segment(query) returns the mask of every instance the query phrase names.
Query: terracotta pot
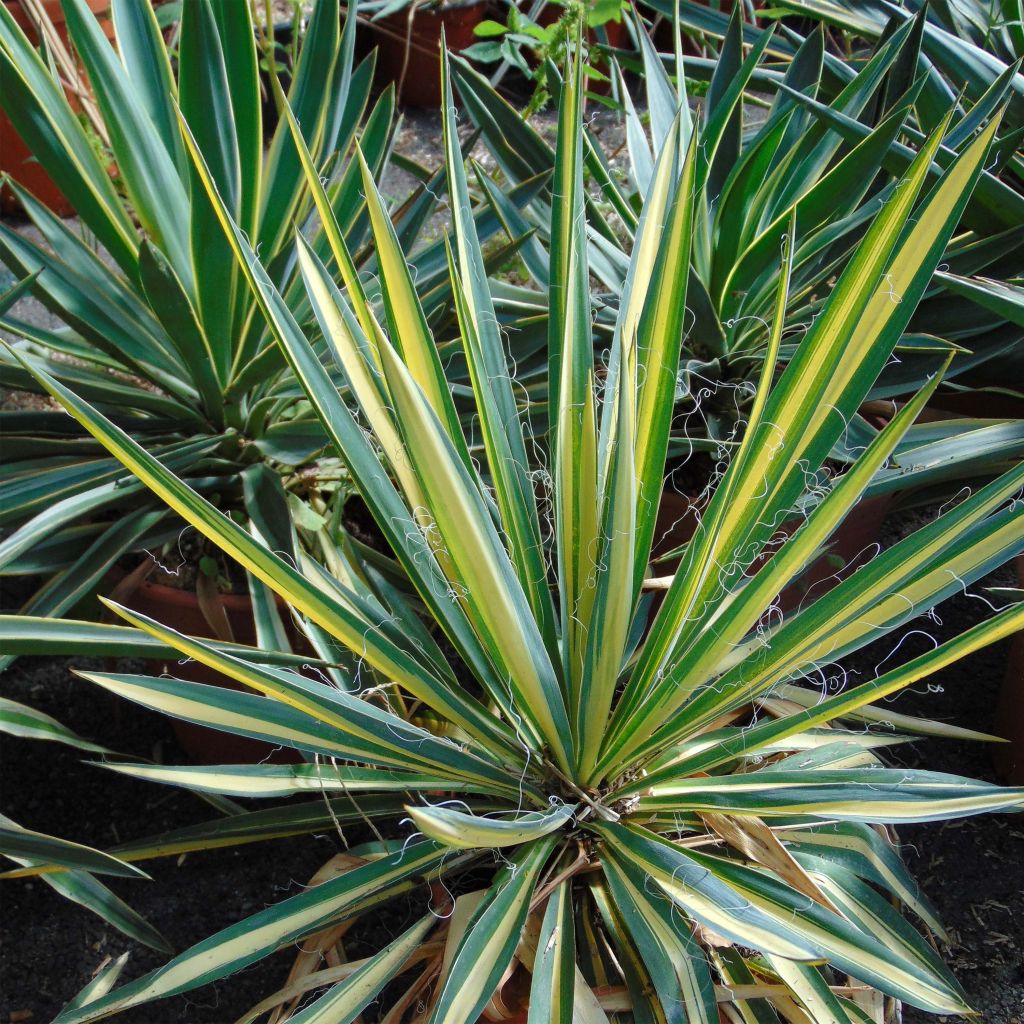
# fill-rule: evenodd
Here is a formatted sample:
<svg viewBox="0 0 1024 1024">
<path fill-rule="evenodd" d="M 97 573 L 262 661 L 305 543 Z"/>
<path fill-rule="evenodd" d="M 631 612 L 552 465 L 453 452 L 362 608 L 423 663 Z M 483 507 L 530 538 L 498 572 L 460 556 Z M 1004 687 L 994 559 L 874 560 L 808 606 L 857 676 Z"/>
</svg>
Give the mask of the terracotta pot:
<svg viewBox="0 0 1024 1024">
<path fill-rule="evenodd" d="M 1010 785 L 1024 785 L 1024 629 L 1016 634 L 1012 640 L 1006 674 L 997 703 L 993 731 L 1010 742 L 993 747 L 993 758 L 998 771 Z M 1018 556 L 1015 563 L 1020 584 L 1024 589 L 1024 556 Z"/>
<path fill-rule="evenodd" d="M 231 734 L 173 719 L 173 728 L 180 745 L 191 758 L 201 764 L 255 763 L 268 760 L 278 763 L 298 763 L 302 758 L 291 748 L 279 749 L 261 741 Z M 174 588 L 158 583 L 145 581 L 121 600 L 123 604 L 187 635 L 214 638 L 214 632 L 201 607 L 194 591 Z M 251 600 L 247 594 L 227 594 L 220 597 L 236 643 L 255 645 L 256 637 Z M 159 669 L 177 678 L 244 692 L 253 692 L 243 685 L 193 660 L 166 662 Z M 288 615 L 282 615 L 293 649 L 301 650 L 305 644 Z"/>
<path fill-rule="evenodd" d="M 435 108 L 441 105 L 441 77 L 440 44 L 442 27 L 449 52 L 458 53 L 476 42 L 474 30 L 483 19 L 486 5 L 482 0 L 471 0 L 471 2 L 432 8 L 421 5 L 401 10 L 371 24 L 372 35 L 378 48 L 376 72 L 380 84 L 395 82 L 398 101 L 404 105 L 425 108 Z"/>
<path fill-rule="evenodd" d="M 0 172 L 6 172 L 20 185 L 60 216 L 65 217 L 74 214 L 74 209 L 30 151 L 4 112 L 0 109 Z M 39 42 L 33 22 L 25 13 L 20 0 L 3 0 L 7 9 L 34 46 Z M 98 19 L 108 39 L 114 40 L 114 29 L 110 12 L 111 0 L 87 0 L 88 7 Z M 42 0 L 43 6 L 63 43 L 68 44 L 68 35 L 60 0 Z M 6 216 L 20 211 L 20 204 L 12 190 L 5 187 L 0 192 L 0 210 Z M 76 97 L 69 91 L 67 95 L 73 109 L 79 113 L 81 107 Z"/>
<path fill-rule="evenodd" d="M 867 563 L 880 536 L 885 517 L 893 500 L 889 494 L 861 500 L 851 511 L 832 535 L 828 551 L 806 568 L 778 597 L 779 608 L 785 613 L 793 612 L 810 596 L 814 599 L 826 593 L 857 568 Z M 654 555 L 663 555 L 689 541 L 696 531 L 701 510 L 698 502 L 668 490 L 662 496 L 655 533 Z M 802 520 L 794 520 L 783 526 L 751 567 L 751 573 L 763 566 L 786 540 L 796 532 Z M 664 570 L 666 575 L 675 568 L 671 563 L 662 563 L 658 575 Z"/>
</svg>

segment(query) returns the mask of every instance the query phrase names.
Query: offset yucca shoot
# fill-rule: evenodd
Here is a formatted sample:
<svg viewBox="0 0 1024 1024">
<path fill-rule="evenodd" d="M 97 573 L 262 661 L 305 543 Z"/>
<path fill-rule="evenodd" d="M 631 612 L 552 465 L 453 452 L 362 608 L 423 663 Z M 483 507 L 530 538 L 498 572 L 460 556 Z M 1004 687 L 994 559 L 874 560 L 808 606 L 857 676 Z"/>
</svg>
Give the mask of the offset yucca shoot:
<svg viewBox="0 0 1024 1024">
<path fill-rule="evenodd" d="M 228 654 L 122 608 L 127 622 L 259 692 L 241 694 L 169 678 L 90 672 L 91 681 L 154 709 L 306 751 L 307 765 L 120 768 L 140 776 L 218 794 L 274 797 L 315 790 L 319 809 L 254 813 L 115 851 L 123 861 L 322 827 L 361 817 L 391 839 L 345 855 L 324 881 L 201 942 L 159 969 L 113 990 L 110 972 L 61 1012 L 60 1024 L 91 1020 L 218 979 L 300 939 L 313 949 L 335 947 L 352 922 L 427 881 L 441 880 L 459 894 L 450 913 L 423 900 L 421 919 L 374 956 L 322 969 L 302 953 L 291 984 L 241 1019 L 251 1021 L 309 990 L 329 986 L 290 1021 L 351 1021 L 396 974 L 406 974 L 405 994 L 382 1019 L 473 1023 L 509 974 L 528 978 L 531 1021 L 604 1021 L 622 1011 L 638 1021 L 806 1020 L 862 1024 L 872 988 L 936 1012 L 964 1012 L 963 995 L 929 944 L 893 907 L 902 902 L 935 932 L 941 929 L 881 826 L 1021 807 L 1024 793 L 946 775 L 885 767 L 879 750 L 931 725 L 893 714 L 877 702 L 1024 624 L 1020 603 L 927 654 L 825 698 L 815 681 L 830 662 L 900 627 L 1024 548 L 1023 466 L 998 477 L 793 615 L 778 616 L 773 599 L 827 542 L 937 385 L 934 377 L 812 507 L 798 531 L 766 562 L 757 555 L 801 499 L 896 345 L 977 182 L 998 126 L 993 119 L 929 189 L 929 172 L 942 132 L 932 135 L 876 218 L 774 388 L 760 387 L 747 429 L 657 610 L 649 599 L 648 564 L 669 436 L 686 302 L 694 197 L 709 172 L 707 147 L 677 119 L 660 148 L 639 222 L 603 384 L 598 384 L 588 286 L 579 67 L 563 86 L 552 210 L 550 353 L 553 401 L 547 469 L 532 464 L 473 225 L 448 79 L 444 137 L 455 228 L 450 273 L 484 454 L 473 460 L 409 275 L 386 224 L 373 224 L 383 267 L 384 323 L 366 299 L 311 161 L 304 168 L 347 292 L 337 289 L 314 251 L 300 241 L 299 265 L 334 367 L 325 366 L 217 196 L 209 170 L 196 164 L 257 303 L 418 597 L 416 606 L 338 560 L 335 573 L 283 560 L 214 507 L 89 403 L 35 366 L 31 372 L 82 425 L 159 497 L 291 604 L 299 616 L 360 657 L 360 671 L 317 680 Z M 773 378 L 798 238 L 792 218 L 777 237 L 784 256 L 762 382 Z M 337 391 L 330 369 L 340 370 L 359 409 L 358 419 Z M 392 825 L 403 812 L 412 819 L 412 835 Z"/>
<path fill-rule="evenodd" d="M 624 90 L 627 176 L 612 169 L 601 140 L 587 130 L 585 160 L 594 189 L 588 233 L 591 271 L 602 284 L 599 345 L 607 345 L 638 229 L 640 205 L 651 187 L 655 158 L 682 109 L 684 141 L 698 124 L 709 172 L 698 182 L 687 327 L 672 451 L 735 444 L 737 423 L 746 419 L 769 345 L 780 272 L 778 238 L 793 215 L 798 224 L 779 360 L 784 365 L 796 350 L 807 323 L 825 307 L 836 277 L 849 263 L 876 212 L 896 194 L 910 163 L 928 136 L 945 126 L 928 179 L 932 184 L 994 112 L 1014 99 L 1023 79 L 1011 66 L 972 102 L 950 96 L 941 115 L 931 116 L 932 72 L 918 73 L 925 16 L 895 26 L 863 60 L 847 65 L 827 52 L 821 30 L 793 44 L 787 31 L 753 31 L 736 15 L 730 20 L 713 11 L 726 35 L 715 62 L 658 52 L 638 22 L 647 118 L 640 117 Z M 1004 391 L 1013 388 L 1024 335 L 1024 303 L 1019 286 L 1024 196 L 998 177 L 1020 141 L 1017 131 L 1000 129 L 987 165 L 914 315 L 907 321 L 889 362 L 864 397 L 878 403 L 919 390 L 955 353 L 946 380 L 973 373 L 995 375 Z M 963 479 L 998 472 L 1024 453 L 1024 422 L 991 419 L 914 427 L 901 442 L 892 469 L 876 478 L 872 492 L 926 484 L 958 487 Z M 475 71 L 458 61 L 453 72 L 467 109 L 507 182 L 516 183 L 554 166 L 554 151 Z M 538 228 L 528 266 L 538 286 L 547 287 L 551 184 L 514 223 Z M 689 113 L 684 77 L 670 80 L 665 64 L 704 71 L 711 81 L 698 112 Z M 750 91 L 775 94 L 763 118 L 751 119 Z M 536 294 L 522 288 L 517 297 L 529 317 L 546 315 Z M 858 415 L 849 441 L 856 446 L 869 442 L 875 430 Z M 779 50 L 788 55 L 779 70 Z"/>
</svg>

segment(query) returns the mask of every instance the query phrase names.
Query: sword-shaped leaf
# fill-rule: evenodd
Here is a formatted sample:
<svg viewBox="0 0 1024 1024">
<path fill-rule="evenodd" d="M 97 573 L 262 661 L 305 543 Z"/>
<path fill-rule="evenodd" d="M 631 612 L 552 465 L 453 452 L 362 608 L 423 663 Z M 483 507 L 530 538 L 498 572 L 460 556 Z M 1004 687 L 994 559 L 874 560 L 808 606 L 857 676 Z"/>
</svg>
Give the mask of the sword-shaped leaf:
<svg viewBox="0 0 1024 1024">
<path fill-rule="evenodd" d="M 577 965 L 576 961 L 575 930 L 572 915 L 571 881 L 563 881 L 549 896 L 538 939 L 532 970 L 528 1024 L 573 1024 Z"/>
<path fill-rule="evenodd" d="M 291 1024 L 350 1024 L 380 993 L 384 986 L 399 973 L 436 923 L 436 919 L 429 915 L 414 925 L 372 957 L 367 959 L 359 968 L 342 981 L 334 985 L 323 995 L 289 1018 Z"/>
<path fill-rule="evenodd" d="M 448 57 L 443 61 L 443 123 L 449 193 L 452 198 L 456 262 L 450 269 L 456 307 L 490 474 L 512 559 L 550 654 L 557 650 L 553 603 L 547 581 L 547 573 L 532 475 L 498 320 L 488 284 L 483 255 L 472 215 L 469 192 L 455 123 Z"/>
<path fill-rule="evenodd" d="M 668 898 L 651 891 L 646 878 L 633 864 L 610 855 L 602 861 L 608 885 L 618 910 L 641 954 L 654 983 L 659 1003 L 669 1024 L 713 1024 L 718 1014 L 715 992 L 709 965 L 691 930 Z"/>
<path fill-rule="evenodd" d="M 920 963 L 899 957 L 881 942 L 774 877 L 745 866 L 690 850 L 684 850 L 639 828 L 603 824 L 598 828 L 609 840 L 616 856 L 628 857 L 649 873 L 658 887 L 685 911 L 721 934 L 775 956 L 806 962 L 822 957 L 853 976 L 887 992 L 938 1012 L 963 1012 L 967 1008 L 959 992 L 948 980 L 925 969 Z M 723 893 L 713 895 L 719 885 L 733 894 L 729 903 Z"/>
<path fill-rule="evenodd" d="M 549 430 L 555 513 L 555 532 L 562 627 L 562 660 L 570 709 L 579 709 L 598 562 L 600 498 L 598 479 L 598 449 L 591 312 L 587 255 L 582 146 L 580 127 L 583 94 L 582 55 L 569 66 L 562 86 L 551 217 L 551 277 L 548 332 Z"/>
<path fill-rule="evenodd" d="M 380 349 L 384 373 L 394 405 L 396 418 L 408 456 L 423 492 L 426 510 L 444 551 L 455 599 L 463 606 L 488 656 L 510 688 L 512 710 L 550 750 L 564 770 L 571 762 L 572 740 L 559 681 L 524 592 L 475 481 L 422 393 L 396 352 L 385 341 Z"/>
<path fill-rule="evenodd" d="M 63 839 L 23 828 L 4 816 L 0 816 L 0 854 L 17 860 L 28 860 L 106 875 L 134 878 L 149 878 L 139 869 L 99 850 Z"/>
<path fill-rule="evenodd" d="M 240 921 L 188 949 L 166 965 L 116 989 L 105 996 L 80 1007 L 66 1007 L 56 1019 L 59 1024 L 83 1024 L 137 1004 L 192 990 L 242 969 L 267 954 L 334 923 L 344 921 L 412 887 L 436 870 L 447 851 L 432 842 L 418 843 L 347 872 Z"/>
<path fill-rule="evenodd" d="M 457 849 L 495 848 L 522 844 L 539 839 L 561 829 L 572 820 L 579 805 L 561 804 L 547 811 L 528 812 L 508 818 L 485 818 L 441 805 L 407 806 L 406 809 L 418 830 L 431 839 Z"/>
<path fill-rule="evenodd" d="M 312 764 L 286 765 L 268 764 L 201 766 L 170 766 L 103 762 L 101 767 L 137 778 L 201 792 L 252 798 L 274 798 L 291 796 L 297 793 L 318 793 L 325 794 L 442 791 L 452 780 L 441 773 L 432 775 L 424 770 L 394 771 L 337 764 L 330 760 L 318 759 Z M 459 780 L 460 791 L 470 793 L 487 793 L 489 785 Z M 0 701 L 0 716 L 5 705 Z"/>
<path fill-rule="evenodd" d="M 551 836 L 535 841 L 517 851 L 497 875 L 494 883 L 470 920 L 447 973 L 440 983 L 429 1024 L 470 1024 L 477 1019 L 511 960 L 519 942 L 539 874 L 556 843 L 556 838 Z"/>
<path fill-rule="evenodd" d="M 768 771 L 712 778 L 694 777 L 655 785 L 639 798 L 639 806 L 645 810 L 714 811 L 735 815 L 752 814 L 761 818 L 797 816 L 894 824 L 928 821 L 1024 807 L 1024 789 L 1008 788 L 946 774 L 900 769 L 869 768 L 859 769 L 799 771 Z"/>
</svg>

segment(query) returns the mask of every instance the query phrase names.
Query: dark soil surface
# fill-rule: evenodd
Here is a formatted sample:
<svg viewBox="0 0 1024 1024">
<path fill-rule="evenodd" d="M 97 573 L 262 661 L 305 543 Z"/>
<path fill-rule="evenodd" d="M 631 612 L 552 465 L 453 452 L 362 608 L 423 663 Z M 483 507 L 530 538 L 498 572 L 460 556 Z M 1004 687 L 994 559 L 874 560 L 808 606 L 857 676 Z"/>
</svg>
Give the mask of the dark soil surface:
<svg viewBox="0 0 1024 1024">
<path fill-rule="evenodd" d="M 953 944 L 943 953 L 984 1024 L 1024 1024 L 1024 815 L 1003 814 L 900 827 L 904 858 L 925 893 L 936 906 Z M 993 710 L 1006 673 L 1010 640 L 978 652 L 903 693 L 892 705 L 895 711 L 949 723 L 987 733 L 998 732 Z M 1008 567 L 975 584 L 937 608 L 938 622 L 925 619 L 913 624 L 923 633 L 906 637 L 894 659 L 888 658 L 895 644 L 890 640 L 861 651 L 848 667 L 868 675 L 877 663 L 896 664 L 933 647 L 931 638 L 943 642 L 991 615 L 990 600 L 998 609 L 1004 602 L 985 588 L 1016 585 L 1014 574 Z M 997 782 L 988 744 L 941 739 L 923 739 L 892 754 L 893 760 L 903 765 Z M 890 543 L 917 524 L 912 513 L 886 529 Z M 904 1024 L 922 1024 L 936 1017 L 910 1008 L 903 1008 Z"/>
<path fill-rule="evenodd" d="M 900 829 L 907 858 L 955 939 L 947 958 L 985 1024 L 1024 1024 L 1024 818 L 1002 815 Z M 2 747 L 2 811 L 24 826 L 103 847 L 215 816 L 197 797 L 82 765 L 90 756 L 60 745 L 5 738 Z M 160 930 L 177 951 L 301 889 L 321 864 L 344 847 L 335 833 L 147 862 L 153 881 L 112 880 L 109 884 Z M 129 941 L 89 912 L 63 900 L 38 880 L 0 882 L 0 1020 L 48 1021 L 106 959 L 132 949 L 125 979 L 160 965 L 164 958 Z M 82 734 L 125 752 L 171 763 L 182 760 L 167 723 L 158 716 L 118 700 L 68 673 L 69 659 L 24 658 L 4 677 L 2 692 L 73 725 Z M 979 653 L 898 699 L 895 709 L 983 730 L 993 729 L 992 710 L 1005 669 L 1006 643 Z M 254 968 L 195 994 L 132 1010 L 116 1018 L 131 1024 L 229 1024 L 283 982 L 295 951 L 290 947 Z M 901 763 L 983 778 L 994 778 L 985 745 L 928 739 L 901 750 Z M 1010 583 L 1006 570 L 952 600 L 940 609 L 941 623 L 927 621 L 922 627 L 939 640 L 955 634 L 988 615 L 984 586 Z M 413 895 L 410 904 L 374 919 L 349 945 L 350 956 L 365 955 L 395 936 L 428 902 L 426 892 Z M 847 670 L 865 678 L 893 653 L 891 640 L 848 661 Z M 924 635 L 911 635 L 900 646 L 898 661 L 931 647 Z M 935 1018 L 905 1009 L 906 1024 Z M 9 586 L 4 602 L 9 608 L 22 597 Z M 350 843 L 367 838 L 348 829 Z M 901 518 L 904 530 L 915 517 Z"/>
<path fill-rule="evenodd" d="M 101 847 L 218 817 L 215 811 L 190 793 L 149 785 L 81 762 L 91 756 L 64 746 L 5 738 L 2 754 L 2 811 L 24 826 Z M 220 929 L 300 891 L 317 869 L 343 847 L 337 833 L 196 853 L 142 864 L 154 881 L 111 879 L 105 880 L 180 951 Z M 125 979 L 161 965 L 167 957 L 132 942 L 88 911 L 66 901 L 37 879 L 6 882 L 1 892 L 2 944 L 0 948 L 0 1022 L 16 1011 L 32 1010 L 34 1021 L 49 1021 L 107 957 L 132 950 Z M 25 659 L 12 669 L 4 692 L 51 714 L 89 736 L 122 751 L 170 762 L 187 760 L 178 751 L 168 724 L 154 713 L 126 704 L 68 673 L 66 659 Z M 191 995 L 127 1012 L 120 1019 L 137 1024 L 230 1022 L 284 982 L 296 950 L 287 948 L 263 966 Z M 348 841 L 363 841 L 364 837 L 347 828 Z"/>
</svg>

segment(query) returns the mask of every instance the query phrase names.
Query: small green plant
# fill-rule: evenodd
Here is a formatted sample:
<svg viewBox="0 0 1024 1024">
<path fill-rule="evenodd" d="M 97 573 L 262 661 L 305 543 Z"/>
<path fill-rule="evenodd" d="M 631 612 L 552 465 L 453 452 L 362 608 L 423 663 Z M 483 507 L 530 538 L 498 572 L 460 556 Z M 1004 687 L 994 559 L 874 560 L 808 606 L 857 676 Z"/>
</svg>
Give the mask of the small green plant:
<svg viewBox="0 0 1024 1024">
<path fill-rule="evenodd" d="M 351 1020 L 399 973 L 405 990 L 384 1019 L 473 1024 L 508 973 L 526 974 L 530 1020 L 563 1023 L 625 1011 L 638 1020 L 794 1019 L 864 1024 L 873 990 L 937 1013 L 966 1013 L 963 994 L 930 945 L 894 908 L 902 902 L 935 932 L 941 929 L 882 826 L 1022 807 L 1024 792 L 940 774 L 885 767 L 884 747 L 935 725 L 900 716 L 898 734 L 865 727 L 894 717 L 879 701 L 1024 624 L 1020 603 L 928 653 L 826 696 L 816 680 L 834 660 L 888 635 L 1024 548 L 1023 466 L 997 477 L 797 612 L 780 616 L 774 599 L 829 540 L 939 383 L 935 374 L 825 493 L 814 479 L 896 346 L 980 177 L 999 123 L 992 119 L 928 188 L 941 131 L 930 136 L 905 171 L 902 187 L 879 209 L 772 389 L 800 241 L 798 218 L 790 216 L 777 235 L 781 264 L 761 379 L 747 428 L 672 579 L 653 583 L 648 569 L 670 435 L 693 248 L 701 243 L 695 203 L 712 168 L 713 146 L 677 112 L 656 155 L 612 332 L 609 362 L 597 371 L 589 286 L 580 62 L 563 86 L 551 208 L 548 464 L 530 458 L 529 404 L 518 401 L 475 227 L 446 73 L 445 145 L 454 223 L 449 272 L 476 419 L 475 444 L 466 434 L 406 262 L 368 172 L 362 175 L 381 270 L 381 306 L 363 288 L 314 162 L 286 112 L 344 291 L 300 236 L 297 260 L 324 344 L 307 336 L 218 194 L 211 170 L 191 144 L 196 171 L 250 291 L 389 548 L 404 590 L 352 562 L 342 536 L 326 571 L 308 558 L 292 564 L 233 521 L 80 395 L 26 360 L 26 370 L 137 479 L 287 602 L 312 635 L 325 634 L 359 661 L 319 679 L 257 663 L 118 607 L 129 625 L 258 691 L 255 695 L 140 674 L 85 673 L 92 682 L 152 709 L 303 750 L 307 764 L 215 767 L 118 766 L 135 775 L 216 794 L 280 796 L 316 789 L 320 801 L 245 815 L 111 851 L 123 861 L 367 820 L 380 840 L 346 855 L 320 884 L 247 918 L 117 989 L 112 969 L 67 1006 L 58 1024 L 78 1024 L 207 984 L 296 941 L 327 944 L 388 901 L 440 880 L 453 892 L 382 950 L 355 963 L 314 972 L 245 1015 L 249 1022 L 305 991 L 324 990 L 289 1021 Z M 767 561 L 758 556 L 795 508 L 805 518 Z"/>
<path fill-rule="evenodd" d="M 607 41 L 607 29 L 610 24 L 622 22 L 630 7 L 626 0 L 602 0 L 596 3 L 582 3 L 578 1 L 542 0 L 526 7 L 513 1 L 508 4 L 505 24 L 488 18 L 474 30 L 480 41 L 464 51 L 466 57 L 485 64 L 499 62 L 517 69 L 533 84 L 533 90 L 524 112 L 526 118 L 546 106 L 551 99 L 549 66 L 564 68 L 571 53 L 576 26 L 582 21 L 589 39 L 598 44 Z M 597 82 L 608 83 L 608 62 L 602 59 L 599 51 L 585 54 L 584 77 Z M 604 101 L 604 96 L 594 97 Z"/>
<path fill-rule="evenodd" d="M 259 62 L 260 70 L 279 78 L 282 73 L 288 72 L 297 65 L 302 39 L 302 28 L 306 5 L 304 0 L 289 0 L 289 12 L 282 24 L 288 31 L 287 41 L 278 40 L 276 30 L 278 26 L 275 20 L 272 0 L 265 0 L 262 6 L 262 22 L 259 28 L 262 44 Z"/>
</svg>

